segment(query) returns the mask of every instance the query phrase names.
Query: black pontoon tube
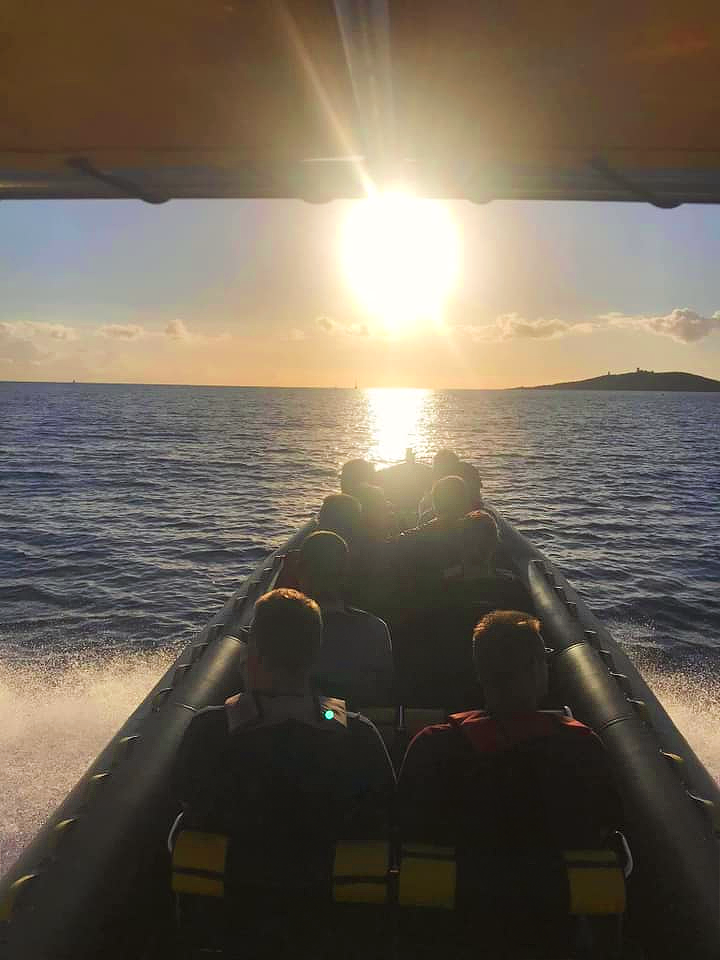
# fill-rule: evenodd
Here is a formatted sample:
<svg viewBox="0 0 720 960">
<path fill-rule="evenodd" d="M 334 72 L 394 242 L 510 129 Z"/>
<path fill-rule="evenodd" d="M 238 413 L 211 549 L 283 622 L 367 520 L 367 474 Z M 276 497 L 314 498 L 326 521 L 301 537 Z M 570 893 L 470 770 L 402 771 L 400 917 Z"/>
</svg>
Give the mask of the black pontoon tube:
<svg viewBox="0 0 720 960">
<path fill-rule="evenodd" d="M 555 696 L 569 705 L 577 718 L 589 724 L 600 735 L 608 751 L 623 794 L 627 819 L 627 831 L 636 862 L 631 887 L 642 928 L 652 940 L 651 956 L 718 957 L 720 953 L 720 789 L 684 739 L 633 664 L 554 565 L 507 522 L 502 522 L 503 546 L 531 594 L 546 642 L 554 650 L 551 669 Z"/>
<path fill-rule="evenodd" d="M 175 752 L 194 710 L 222 701 L 239 688 L 246 645 L 235 637 L 251 618 L 254 600 L 273 585 L 279 570 L 282 551 L 276 551 L 263 561 L 194 642 L 186 648 L 102 752 L 0 882 L 0 956 L 5 960 L 52 960 L 70 958 L 131 958 L 146 956 L 147 943 L 169 907 L 167 832 L 178 809 L 170 794 L 169 775 Z M 284 547 L 291 550 L 309 532 L 306 525 Z"/>
</svg>

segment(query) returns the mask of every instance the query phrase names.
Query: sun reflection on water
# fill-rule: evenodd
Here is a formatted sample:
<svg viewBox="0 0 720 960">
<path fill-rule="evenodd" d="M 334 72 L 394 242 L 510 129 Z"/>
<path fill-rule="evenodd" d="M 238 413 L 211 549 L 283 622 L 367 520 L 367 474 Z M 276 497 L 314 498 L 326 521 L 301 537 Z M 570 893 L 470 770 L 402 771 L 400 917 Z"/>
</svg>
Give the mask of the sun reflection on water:
<svg viewBox="0 0 720 960">
<path fill-rule="evenodd" d="M 428 441 L 428 422 L 430 414 L 430 390 L 407 388 L 373 388 L 364 390 L 367 401 L 372 444 L 367 457 L 379 466 L 403 460 L 407 449 L 412 448 L 419 456 L 424 454 Z"/>
</svg>

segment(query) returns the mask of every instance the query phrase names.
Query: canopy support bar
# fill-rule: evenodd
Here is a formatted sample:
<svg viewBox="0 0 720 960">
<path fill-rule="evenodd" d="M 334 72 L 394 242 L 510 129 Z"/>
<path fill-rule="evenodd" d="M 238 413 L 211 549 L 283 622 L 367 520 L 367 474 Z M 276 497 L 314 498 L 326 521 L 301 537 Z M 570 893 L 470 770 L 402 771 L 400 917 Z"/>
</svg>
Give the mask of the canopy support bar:
<svg viewBox="0 0 720 960">
<path fill-rule="evenodd" d="M 379 166 L 381 180 L 387 175 L 394 176 L 397 165 L 389 6 L 388 0 L 334 0 L 336 18 L 360 123 L 362 149 L 373 169 Z"/>
<path fill-rule="evenodd" d="M 127 198 L 139 199 L 147 203 L 156 205 L 166 203 L 171 198 L 165 197 L 159 197 L 151 193 L 146 192 L 143 188 L 123 177 L 99 171 L 86 157 L 75 156 L 68 159 L 66 163 L 69 167 L 115 188 Z"/>
<path fill-rule="evenodd" d="M 673 209 L 681 205 L 681 201 L 677 201 L 659 198 L 650 190 L 636 184 L 630 179 L 612 167 L 602 157 L 596 156 L 591 159 L 590 164 L 593 169 L 604 177 L 606 181 L 627 191 L 637 200 L 648 203 L 660 209 Z"/>
</svg>

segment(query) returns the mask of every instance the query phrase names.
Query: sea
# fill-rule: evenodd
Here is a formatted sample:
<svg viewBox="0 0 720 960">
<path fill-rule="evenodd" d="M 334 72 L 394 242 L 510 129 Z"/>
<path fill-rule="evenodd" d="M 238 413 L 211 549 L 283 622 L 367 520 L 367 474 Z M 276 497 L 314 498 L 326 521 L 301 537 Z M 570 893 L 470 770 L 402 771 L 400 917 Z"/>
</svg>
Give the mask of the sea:
<svg viewBox="0 0 720 960">
<path fill-rule="evenodd" d="M 257 562 L 312 515 L 325 495 L 338 489 L 338 468 L 349 458 L 363 456 L 383 465 L 403 459 L 407 449 L 426 460 L 440 447 L 451 447 L 481 470 L 486 497 L 559 566 L 644 672 L 684 734 L 717 778 L 720 768 L 720 394 L 677 393 L 256 388 L 3 382 L 0 390 L 0 874 L 6 868 L 183 646 L 192 640 Z"/>
</svg>

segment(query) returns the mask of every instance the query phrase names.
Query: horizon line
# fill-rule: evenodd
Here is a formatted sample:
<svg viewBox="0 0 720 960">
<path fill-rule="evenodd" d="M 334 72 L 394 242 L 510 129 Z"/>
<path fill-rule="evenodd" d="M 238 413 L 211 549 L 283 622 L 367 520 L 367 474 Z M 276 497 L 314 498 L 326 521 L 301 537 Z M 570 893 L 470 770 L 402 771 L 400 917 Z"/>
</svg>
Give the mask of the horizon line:
<svg viewBox="0 0 720 960">
<path fill-rule="evenodd" d="M 0 384 L 6 383 L 13 384 L 84 385 L 106 385 L 194 387 L 203 387 L 223 389 L 315 389 L 338 390 L 394 389 L 403 390 L 431 390 L 435 391 L 450 390 L 464 390 L 469 391 L 522 389 L 522 387 L 463 387 L 445 386 L 441 387 L 419 386 L 381 386 L 365 385 L 361 386 L 276 384 L 223 384 L 168 382 L 122 381 L 70 380 L 22 380 L 0 379 Z"/>
<path fill-rule="evenodd" d="M 611 377 L 632 375 L 636 373 L 650 373 L 656 376 L 676 374 L 693 377 L 718 383 L 718 380 L 703 374 L 697 374 L 686 371 L 650 371 L 638 368 L 626 372 L 601 374 L 591 377 L 584 377 L 578 380 L 563 380 L 552 383 L 528 384 L 501 387 L 419 386 L 387 386 L 365 385 L 359 387 L 355 381 L 354 386 L 293 384 L 223 384 L 171 382 L 121 381 L 76 380 L 24 380 L 0 379 L 0 383 L 15 384 L 81 385 L 196 387 L 206 388 L 231 389 L 348 390 L 377 390 L 381 389 L 408 390 L 452 391 L 479 392 L 548 388 Z"/>
</svg>

